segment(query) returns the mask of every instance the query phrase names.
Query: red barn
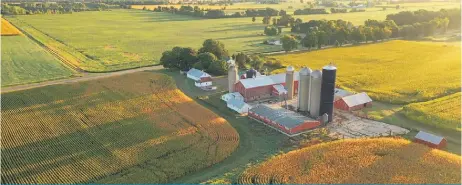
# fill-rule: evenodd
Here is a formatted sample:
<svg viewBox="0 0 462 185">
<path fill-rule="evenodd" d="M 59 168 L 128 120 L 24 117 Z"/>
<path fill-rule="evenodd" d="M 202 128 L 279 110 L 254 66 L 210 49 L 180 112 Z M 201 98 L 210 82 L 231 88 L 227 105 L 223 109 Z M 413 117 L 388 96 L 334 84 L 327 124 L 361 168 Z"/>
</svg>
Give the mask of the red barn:
<svg viewBox="0 0 462 185">
<path fill-rule="evenodd" d="M 244 98 L 245 102 L 266 98 L 273 96 L 278 96 L 280 91 L 277 91 L 279 87 L 274 85 L 280 85 L 285 86 L 285 80 L 286 74 L 282 73 L 268 76 L 258 76 L 255 78 L 250 78 L 238 80 L 240 81 L 235 84 L 235 91 L 239 92 Z M 294 77 L 294 93 L 297 94 L 298 92 L 298 86 L 299 76 L 298 72 L 295 72 Z"/>
<path fill-rule="evenodd" d="M 371 107 L 372 105 L 372 99 L 364 92 L 361 93 L 343 97 L 342 98 L 335 101 L 334 103 L 334 107 L 341 110 L 350 111 L 359 110 L 366 107 Z"/>
<path fill-rule="evenodd" d="M 443 148 L 446 146 L 447 142 L 445 138 L 428 133 L 421 131 L 415 136 L 414 142 L 426 145 L 432 148 L 442 149 Z"/>
<path fill-rule="evenodd" d="M 248 116 L 252 118 L 260 121 L 271 127 L 276 129 L 288 135 L 292 135 L 306 131 L 320 126 L 320 122 L 318 120 L 314 120 L 304 116 L 291 114 L 286 112 L 281 109 L 275 109 L 265 105 L 259 105 L 249 110 Z"/>
</svg>

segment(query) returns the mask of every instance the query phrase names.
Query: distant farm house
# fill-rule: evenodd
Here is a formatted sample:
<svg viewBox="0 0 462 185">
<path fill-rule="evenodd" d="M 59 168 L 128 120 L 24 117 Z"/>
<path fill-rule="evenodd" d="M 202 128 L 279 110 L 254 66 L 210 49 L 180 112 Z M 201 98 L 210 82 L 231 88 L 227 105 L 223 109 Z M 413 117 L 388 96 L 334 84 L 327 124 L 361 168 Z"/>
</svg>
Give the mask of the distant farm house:
<svg viewBox="0 0 462 185">
<path fill-rule="evenodd" d="M 445 147 L 447 143 L 446 139 L 444 137 L 438 136 L 428 133 L 421 131 L 415 136 L 414 142 L 426 145 L 432 148 L 434 148 L 441 149 Z"/>
<path fill-rule="evenodd" d="M 207 73 L 203 71 L 193 68 L 191 69 L 187 72 L 187 77 L 195 81 L 199 81 L 202 79 L 200 78 L 206 77 L 210 77 L 212 76 Z"/>
<path fill-rule="evenodd" d="M 372 105 L 372 99 L 364 92 L 361 93 L 343 97 L 334 102 L 334 107 L 341 110 L 350 111 L 358 110 L 362 109 L 366 107 L 371 107 Z"/>
<path fill-rule="evenodd" d="M 195 86 L 198 87 L 207 87 L 212 85 L 212 78 L 210 77 L 201 77 L 200 80 L 195 81 Z"/>
</svg>

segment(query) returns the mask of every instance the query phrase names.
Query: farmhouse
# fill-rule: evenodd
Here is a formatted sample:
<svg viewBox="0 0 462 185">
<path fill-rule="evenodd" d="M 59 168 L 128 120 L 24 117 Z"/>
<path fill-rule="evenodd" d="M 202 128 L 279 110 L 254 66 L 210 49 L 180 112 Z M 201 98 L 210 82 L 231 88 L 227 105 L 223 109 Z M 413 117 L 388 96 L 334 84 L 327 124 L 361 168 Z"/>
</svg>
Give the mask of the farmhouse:
<svg viewBox="0 0 462 185">
<path fill-rule="evenodd" d="M 190 69 L 187 73 L 187 78 L 189 78 L 195 81 L 199 81 L 202 79 L 200 78 L 206 77 L 210 77 L 212 76 L 207 73 L 202 71 L 194 68 Z"/>
<path fill-rule="evenodd" d="M 195 81 L 195 86 L 198 87 L 207 87 L 212 85 L 212 79 L 209 75 L 209 77 L 201 77 L 200 80 Z"/>
<path fill-rule="evenodd" d="M 341 110 L 350 111 L 359 110 L 366 107 L 371 107 L 372 105 L 372 99 L 364 92 L 361 93 L 352 95 L 341 98 L 334 102 L 334 107 Z"/>
<path fill-rule="evenodd" d="M 267 76 L 257 76 L 254 78 L 240 79 L 235 85 L 235 91 L 239 92 L 244 98 L 245 102 L 256 100 L 273 96 L 279 96 L 285 91 L 280 88 L 285 86 L 286 76 L 285 72 L 280 74 L 278 74 Z M 294 77 L 294 93 L 297 94 L 298 86 L 299 76 L 298 72 L 295 72 Z"/>
<path fill-rule="evenodd" d="M 282 108 L 280 109 L 276 109 L 263 104 L 255 106 L 248 111 L 248 116 L 254 119 L 258 120 L 275 129 L 288 135 L 292 135 L 306 131 L 320 126 L 320 122 L 317 120 L 311 119 L 307 117 L 300 115 L 288 110 Z"/>
<path fill-rule="evenodd" d="M 428 133 L 422 131 L 418 131 L 420 132 L 415 136 L 415 138 L 414 142 L 426 145 L 433 148 L 441 149 L 445 147 L 447 143 L 446 139 L 442 137 L 438 136 Z"/>
</svg>

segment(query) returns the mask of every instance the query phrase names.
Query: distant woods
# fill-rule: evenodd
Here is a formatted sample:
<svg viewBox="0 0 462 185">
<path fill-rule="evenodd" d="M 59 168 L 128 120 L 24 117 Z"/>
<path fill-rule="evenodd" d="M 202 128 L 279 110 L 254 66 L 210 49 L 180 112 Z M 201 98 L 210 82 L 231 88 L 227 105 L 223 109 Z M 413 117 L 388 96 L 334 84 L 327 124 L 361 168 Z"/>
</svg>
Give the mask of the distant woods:
<svg viewBox="0 0 462 185">
<path fill-rule="evenodd" d="M 92 3 L 70 2 L 56 2 L 52 3 L 46 2 L 28 2 L 26 3 L 12 4 L 8 4 L 2 3 L 1 8 L 1 14 L 6 15 L 15 15 L 38 14 L 59 14 L 76 12 L 87 11 L 100 11 L 107 10 L 115 5 L 110 5 L 103 3 Z"/>
</svg>

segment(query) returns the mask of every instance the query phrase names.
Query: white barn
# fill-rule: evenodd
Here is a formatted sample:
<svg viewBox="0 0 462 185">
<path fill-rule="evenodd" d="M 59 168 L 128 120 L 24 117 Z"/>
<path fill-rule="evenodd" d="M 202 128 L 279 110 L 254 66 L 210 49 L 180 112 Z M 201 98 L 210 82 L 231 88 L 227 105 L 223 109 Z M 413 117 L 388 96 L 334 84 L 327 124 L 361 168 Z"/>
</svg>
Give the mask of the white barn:
<svg viewBox="0 0 462 185">
<path fill-rule="evenodd" d="M 212 78 L 210 77 L 201 77 L 200 80 L 195 81 L 195 86 L 198 87 L 207 87 L 212 85 Z"/>
<path fill-rule="evenodd" d="M 227 107 L 241 114 L 246 113 L 248 112 L 251 107 L 246 103 L 242 100 L 234 99 L 229 99 L 231 100 L 227 101 Z"/>
<path fill-rule="evenodd" d="M 221 99 L 226 102 L 227 102 L 232 99 L 236 99 L 239 100 L 244 101 L 244 97 L 238 92 L 234 92 L 232 93 L 227 93 L 223 95 L 222 95 Z"/>
</svg>

